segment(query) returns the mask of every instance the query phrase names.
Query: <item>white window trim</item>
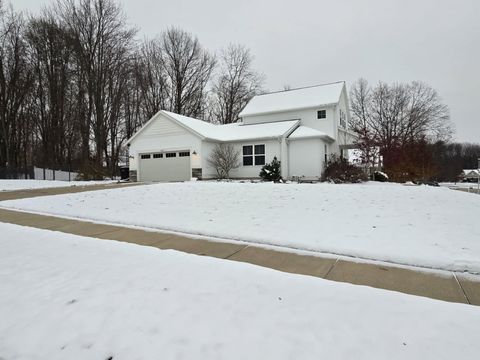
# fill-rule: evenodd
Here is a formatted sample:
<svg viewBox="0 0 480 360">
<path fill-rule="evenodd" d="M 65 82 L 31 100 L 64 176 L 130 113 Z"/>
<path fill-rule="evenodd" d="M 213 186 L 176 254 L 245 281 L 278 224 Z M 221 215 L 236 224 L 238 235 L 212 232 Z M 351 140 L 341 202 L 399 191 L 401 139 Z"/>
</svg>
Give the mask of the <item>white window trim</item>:
<svg viewBox="0 0 480 360">
<path fill-rule="evenodd" d="M 262 143 L 264 144 L 246 144 L 242 145 L 242 166 L 247 167 L 254 166 L 264 166 L 266 163 L 266 144 Z M 251 146 L 252 148 L 252 155 L 244 155 L 243 152 L 243 148 L 247 146 Z M 245 157 L 252 157 L 252 165 L 244 165 L 243 162 L 243 158 Z M 256 164 L 256 160 L 255 157 L 258 156 L 264 156 L 264 164 L 258 165 Z M 255 151 L 255 146 L 260 146 L 258 145 L 263 145 L 264 152 L 256 154 Z"/>
<path fill-rule="evenodd" d="M 327 120 L 327 109 L 318 109 L 316 112 L 316 116 L 317 120 Z M 320 118 L 319 119 L 318 114 L 320 111 L 324 111 L 325 112 L 325 116 L 324 118 Z"/>
</svg>

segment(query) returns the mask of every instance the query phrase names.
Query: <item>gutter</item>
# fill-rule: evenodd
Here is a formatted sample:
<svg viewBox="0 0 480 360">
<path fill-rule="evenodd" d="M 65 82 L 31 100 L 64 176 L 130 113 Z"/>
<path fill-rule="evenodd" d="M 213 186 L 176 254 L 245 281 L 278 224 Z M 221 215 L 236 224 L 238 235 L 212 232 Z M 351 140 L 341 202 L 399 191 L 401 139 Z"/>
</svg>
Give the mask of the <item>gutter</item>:
<svg viewBox="0 0 480 360">
<path fill-rule="evenodd" d="M 243 114 L 239 114 L 240 118 L 253 116 L 264 115 L 273 114 L 283 112 L 288 112 L 300 110 L 315 109 L 319 108 L 320 107 L 329 107 L 338 104 L 338 100 L 337 102 L 335 102 L 324 104 L 320 104 L 318 105 L 301 107 L 293 108 L 279 110 L 275 110 L 262 112 L 251 113 Z"/>
</svg>

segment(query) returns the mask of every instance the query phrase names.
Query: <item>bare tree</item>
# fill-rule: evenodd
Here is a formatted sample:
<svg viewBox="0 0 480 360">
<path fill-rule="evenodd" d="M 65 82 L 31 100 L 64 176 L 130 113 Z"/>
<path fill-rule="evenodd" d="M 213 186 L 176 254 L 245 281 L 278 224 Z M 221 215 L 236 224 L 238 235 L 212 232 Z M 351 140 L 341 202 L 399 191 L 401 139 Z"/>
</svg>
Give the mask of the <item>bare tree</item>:
<svg viewBox="0 0 480 360">
<path fill-rule="evenodd" d="M 193 38 L 190 34 L 182 30 L 175 28 L 171 28 L 162 34 L 164 57 L 164 64 L 169 84 L 170 102 L 170 110 L 176 113 L 188 116 L 197 117 L 201 117 L 204 110 L 206 91 L 206 87 L 215 65 L 215 58 L 202 48 L 197 38 Z"/>
<path fill-rule="evenodd" d="M 253 56 L 251 55 L 250 50 L 243 46 L 231 44 L 221 52 L 221 58 L 220 72 L 213 85 L 214 102 L 213 107 L 213 114 L 217 121 L 223 124 L 232 123 L 237 121 L 241 111 L 251 98 L 261 91 L 264 77 L 252 69 Z"/>
<path fill-rule="evenodd" d="M 34 75 L 34 96 L 32 100 L 36 116 L 34 118 L 41 144 L 41 151 L 36 153 L 36 159 L 40 158 L 44 168 L 48 167 L 55 168 L 64 164 L 71 159 L 72 152 L 75 145 L 72 140 L 78 138 L 71 133 L 75 128 L 74 124 L 75 119 L 74 112 L 75 107 L 73 93 L 72 73 L 69 66 L 73 55 L 63 29 L 50 11 L 44 10 L 41 15 L 30 19 L 25 36 L 29 45 L 29 59 Z"/>
<path fill-rule="evenodd" d="M 131 58 L 136 30 L 128 27 L 126 18 L 120 6 L 113 0 L 61 0 L 57 8 L 70 36 L 75 54 L 76 79 L 78 92 L 78 105 L 80 110 L 83 157 L 84 161 L 88 161 L 90 152 L 90 136 L 93 135 L 94 147 L 94 166 L 101 168 L 105 163 L 113 175 L 116 169 L 116 155 L 122 142 L 118 128 L 122 119 L 123 101 L 131 65 Z"/>
<path fill-rule="evenodd" d="M 233 145 L 229 144 L 216 144 L 214 148 L 207 161 L 211 166 L 215 168 L 217 174 L 220 179 L 224 179 L 229 178 L 230 171 L 240 166 L 239 155 L 239 151 L 236 151 Z"/>
<path fill-rule="evenodd" d="M 135 74 L 141 97 L 141 108 L 144 118 L 148 120 L 156 113 L 163 109 L 168 109 L 168 77 L 165 64 L 165 56 L 161 38 L 157 38 L 152 40 L 145 40 L 140 47 L 136 55 Z"/>
<path fill-rule="evenodd" d="M 364 146 L 364 151 L 370 151 L 374 154 L 373 147 L 379 147 L 386 168 L 391 167 L 399 161 L 399 157 L 406 148 L 416 142 L 446 140 L 452 133 L 448 107 L 442 102 L 437 92 L 428 85 L 418 82 L 414 82 L 407 84 L 396 84 L 390 85 L 380 82 L 375 88 L 371 88 L 365 80 L 361 79 L 352 88 L 350 93 L 352 117 L 352 129 L 359 134 Z M 371 157 L 367 154 L 367 158 Z"/>
<path fill-rule="evenodd" d="M 10 9 L 0 15 L 0 166 L 8 165 L 11 169 L 16 169 L 22 162 L 26 162 L 26 158 L 21 159 L 22 154 L 26 154 L 22 149 L 22 144 L 26 144 L 30 134 L 25 130 L 29 128 L 29 110 L 27 106 L 32 86 L 33 77 L 27 59 L 27 49 L 24 37 L 25 22 L 23 16 Z"/>
</svg>

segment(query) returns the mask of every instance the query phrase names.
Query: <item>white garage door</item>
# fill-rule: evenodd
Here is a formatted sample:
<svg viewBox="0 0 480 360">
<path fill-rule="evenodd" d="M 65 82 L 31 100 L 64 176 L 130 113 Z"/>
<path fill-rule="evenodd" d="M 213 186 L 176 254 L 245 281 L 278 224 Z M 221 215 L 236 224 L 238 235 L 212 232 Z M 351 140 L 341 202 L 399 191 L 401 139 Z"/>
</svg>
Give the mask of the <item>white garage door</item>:
<svg viewBox="0 0 480 360">
<path fill-rule="evenodd" d="M 140 154 L 140 181 L 187 181 L 191 179 L 190 154 L 189 150 L 179 151 L 148 153 Z"/>
</svg>

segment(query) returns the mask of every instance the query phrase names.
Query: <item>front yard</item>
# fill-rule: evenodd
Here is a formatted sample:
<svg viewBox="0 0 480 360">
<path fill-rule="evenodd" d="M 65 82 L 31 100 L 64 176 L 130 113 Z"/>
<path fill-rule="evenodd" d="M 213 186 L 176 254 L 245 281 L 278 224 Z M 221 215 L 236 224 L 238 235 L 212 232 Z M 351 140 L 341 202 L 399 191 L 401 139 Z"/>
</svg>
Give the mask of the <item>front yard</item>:
<svg viewBox="0 0 480 360">
<path fill-rule="evenodd" d="M 80 186 L 84 186 L 106 184 L 112 183 L 117 181 L 108 180 L 100 181 L 70 181 L 48 180 L 20 180 L 16 179 L 14 180 L 0 179 L 0 191 L 8 191 L 29 190 L 42 189 L 63 187 Z"/>
<path fill-rule="evenodd" d="M 372 183 L 350 185 L 199 182 L 167 183 L 82 193 L 1 202 L 0 206 L 37 212 L 118 224 L 189 233 L 207 236 L 281 246 L 293 250 L 297 249 L 331 253 L 419 266 L 458 271 L 480 272 L 480 229 L 478 225 L 480 213 L 480 197 L 444 188 Z"/>
<path fill-rule="evenodd" d="M 99 359 L 103 360 L 160 359 L 435 359 L 475 359 L 479 353 L 478 331 L 480 324 L 480 307 L 445 302 L 360 286 L 334 282 L 307 276 L 294 275 L 246 264 L 111 241 L 107 241 L 0 223 L 0 359 Z"/>
</svg>

